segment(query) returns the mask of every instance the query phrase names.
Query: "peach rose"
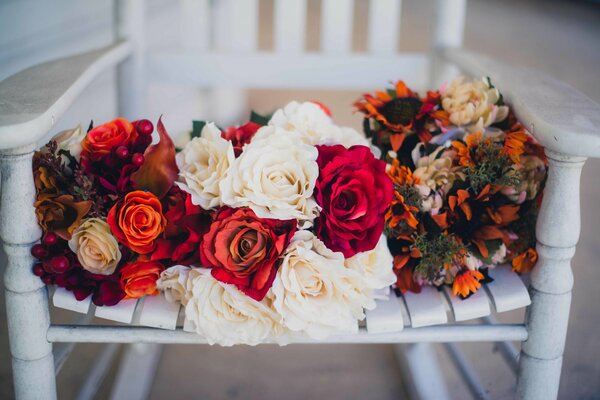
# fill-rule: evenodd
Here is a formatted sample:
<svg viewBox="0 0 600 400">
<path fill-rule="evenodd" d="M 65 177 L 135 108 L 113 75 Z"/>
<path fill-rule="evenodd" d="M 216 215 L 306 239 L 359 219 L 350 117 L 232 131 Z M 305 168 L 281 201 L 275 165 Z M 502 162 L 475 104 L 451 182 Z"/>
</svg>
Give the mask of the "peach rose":
<svg viewBox="0 0 600 400">
<path fill-rule="evenodd" d="M 69 247 L 76 255 L 82 267 L 91 273 L 105 275 L 111 275 L 115 270 L 121 258 L 118 242 L 112 234 L 109 225 L 104 221 L 98 218 L 90 218 L 84 220 L 78 228 L 76 229 L 68 243 Z"/>
<path fill-rule="evenodd" d="M 158 295 L 157 282 L 162 272 L 165 268 L 162 264 L 156 261 L 138 261 L 126 265 L 120 270 L 121 277 L 120 281 L 121 287 L 126 294 L 126 299 L 131 299 L 140 298 L 149 295 L 153 296 Z"/>
<path fill-rule="evenodd" d="M 120 201 L 115 204 L 109 212 L 107 221 L 115 237 L 123 244 L 139 254 L 146 254 L 152 252 L 156 246 L 155 240 L 163 233 L 167 221 L 162 212 L 162 206 L 158 198 L 152 193 L 138 190 L 129 193 Z"/>
<path fill-rule="evenodd" d="M 82 153 L 89 159 L 96 161 L 108 155 L 117 147 L 122 145 L 127 146 L 138 137 L 133 125 L 127 120 L 122 118 L 118 118 L 114 120 L 96 127 L 89 131 L 81 144 L 82 148 Z"/>
</svg>

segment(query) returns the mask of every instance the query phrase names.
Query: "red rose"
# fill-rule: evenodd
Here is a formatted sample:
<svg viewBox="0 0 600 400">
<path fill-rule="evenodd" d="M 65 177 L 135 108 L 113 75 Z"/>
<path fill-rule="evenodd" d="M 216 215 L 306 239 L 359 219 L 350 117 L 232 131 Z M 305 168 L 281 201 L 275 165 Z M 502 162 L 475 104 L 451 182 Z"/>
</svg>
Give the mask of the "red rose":
<svg viewBox="0 0 600 400">
<path fill-rule="evenodd" d="M 138 136 L 133 124 L 127 120 L 122 118 L 118 118 L 110 122 L 98 126 L 89 131 L 82 142 L 82 157 L 96 161 L 101 159 L 108 155 L 119 146 L 124 146 L 128 147 Z"/>
<path fill-rule="evenodd" d="M 343 253 L 346 258 L 352 257 L 357 253 L 372 250 L 376 245 L 383 231 L 384 225 L 384 214 L 393 197 L 393 183 L 385 172 L 386 163 L 375 158 L 367 146 L 354 146 L 348 149 L 341 145 L 327 146 L 317 146 L 319 153 L 317 160 L 320 171 L 315 187 L 315 200 L 323 208 L 315 223 L 315 231 L 320 240 L 324 242 L 329 249 Z"/>
<path fill-rule="evenodd" d="M 262 300 L 271 286 L 274 279 L 279 262 L 279 258 L 287 247 L 296 229 L 297 220 L 282 220 L 258 218 L 250 208 L 233 209 L 224 207 L 217 215 L 208 232 L 204 237 L 200 249 L 200 258 L 203 266 L 211 268 L 213 277 L 221 282 L 234 284 L 243 292 L 252 298 L 258 301 Z"/>
<path fill-rule="evenodd" d="M 151 257 L 152 260 L 168 260 L 173 263 L 177 264 L 190 265 L 198 261 L 199 257 L 199 245 L 204 234 L 208 231 L 211 221 L 211 213 L 192 203 L 190 195 L 174 186 L 163 200 L 167 210 L 164 214 L 167 220 L 167 224 L 164 233 L 164 237 L 157 239 L 156 244 L 156 248 Z"/>
<path fill-rule="evenodd" d="M 258 124 L 253 122 L 249 122 L 244 125 L 237 127 L 230 127 L 221 133 L 221 136 L 225 139 L 231 142 L 234 148 L 234 153 L 237 158 L 241 153 L 244 145 L 250 142 L 257 131 L 260 127 L 262 126 Z"/>
</svg>

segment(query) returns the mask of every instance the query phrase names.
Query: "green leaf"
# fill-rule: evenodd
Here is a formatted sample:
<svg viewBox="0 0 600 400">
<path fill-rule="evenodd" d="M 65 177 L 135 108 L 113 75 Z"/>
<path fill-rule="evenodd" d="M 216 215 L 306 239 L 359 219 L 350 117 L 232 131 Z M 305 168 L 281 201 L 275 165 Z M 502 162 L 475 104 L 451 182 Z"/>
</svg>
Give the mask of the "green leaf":
<svg viewBox="0 0 600 400">
<path fill-rule="evenodd" d="M 207 122 L 205 121 L 196 120 L 192 121 L 192 126 L 191 139 L 196 138 L 201 136 L 202 129 L 203 129 Z"/>
<path fill-rule="evenodd" d="M 263 126 L 267 125 L 272 116 L 272 114 L 264 115 L 259 114 L 254 111 L 251 111 L 250 120 L 250 121 Z"/>
<path fill-rule="evenodd" d="M 478 246 L 469 246 L 469 250 L 473 255 L 479 259 L 485 264 L 492 265 L 492 259 L 495 254 L 499 249 L 502 244 L 502 240 L 498 239 L 490 240 L 485 242 L 485 245 L 488 250 L 488 257 L 483 257 L 477 247 Z"/>
</svg>

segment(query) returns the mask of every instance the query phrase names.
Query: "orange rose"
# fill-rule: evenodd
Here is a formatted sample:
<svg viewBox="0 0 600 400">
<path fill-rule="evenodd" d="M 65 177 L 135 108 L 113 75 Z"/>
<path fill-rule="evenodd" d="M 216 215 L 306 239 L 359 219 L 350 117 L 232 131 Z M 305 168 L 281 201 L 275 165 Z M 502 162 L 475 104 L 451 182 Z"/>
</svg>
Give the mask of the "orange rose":
<svg viewBox="0 0 600 400">
<path fill-rule="evenodd" d="M 82 142 L 82 148 L 84 156 L 92 160 L 96 161 L 108 155 L 117 147 L 122 145 L 127 146 L 134 141 L 137 135 L 133 125 L 127 120 L 122 118 L 118 118 L 110 122 L 98 126 L 89 131 Z"/>
<path fill-rule="evenodd" d="M 138 261 L 133 263 L 127 264 L 120 271 L 121 276 L 120 281 L 121 287 L 126 294 L 126 299 L 136 299 L 149 295 L 156 296 L 159 292 L 157 289 L 156 282 L 160 276 L 161 272 L 165 269 L 163 265 L 156 261 Z"/>
<path fill-rule="evenodd" d="M 162 212 L 162 206 L 158 198 L 153 193 L 142 191 L 134 191 L 129 193 L 120 201 L 115 204 L 110 210 L 107 218 L 107 222 L 116 238 L 123 244 L 132 250 L 140 254 L 146 254 L 151 252 L 156 248 L 155 240 L 161 235 L 165 228 L 167 221 Z"/>
</svg>

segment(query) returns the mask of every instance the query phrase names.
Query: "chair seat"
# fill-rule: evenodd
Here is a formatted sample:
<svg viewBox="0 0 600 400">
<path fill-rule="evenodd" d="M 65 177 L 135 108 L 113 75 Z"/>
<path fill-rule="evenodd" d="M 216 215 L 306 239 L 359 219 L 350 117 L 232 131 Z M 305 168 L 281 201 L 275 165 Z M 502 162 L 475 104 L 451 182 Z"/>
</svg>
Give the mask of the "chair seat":
<svg viewBox="0 0 600 400">
<path fill-rule="evenodd" d="M 366 331 L 371 334 L 398 332 L 407 327 L 416 328 L 471 320 L 489 316 L 494 312 L 499 313 L 514 310 L 528 306 L 531 302 L 527 287 L 519 275 L 513 272 L 507 264 L 489 271 L 494 281 L 485 285 L 475 294 L 464 300 L 451 295 L 450 290 L 446 287 L 440 291 L 432 287 L 424 287 L 421 293 L 407 293 L 400 297 L 389 291 L 380 293 L 387 296 L 388 300 L 378 300 L 376 309 L 366 311 Z M 135 300 L 124 300 L 112 307 L 95 307 L 91 302 L 91 296 L 78 302 L 71 293 L 62 288 L 56 288 L 52 296 L 53 303 L 55 307 L 85 314 L 92 312 L 96 317 L 125 324 L 174 330 L 182 326 L 184 331 L 190 331 L 189 327 L 184 323 L 183 310 L 178 304 L 168 302 L 162 295 Z"/>
</svg>

